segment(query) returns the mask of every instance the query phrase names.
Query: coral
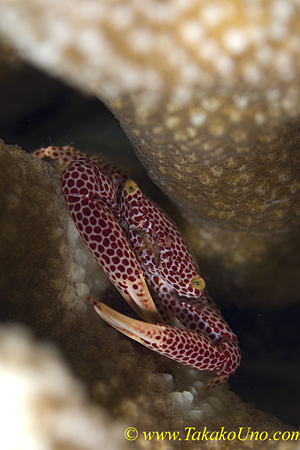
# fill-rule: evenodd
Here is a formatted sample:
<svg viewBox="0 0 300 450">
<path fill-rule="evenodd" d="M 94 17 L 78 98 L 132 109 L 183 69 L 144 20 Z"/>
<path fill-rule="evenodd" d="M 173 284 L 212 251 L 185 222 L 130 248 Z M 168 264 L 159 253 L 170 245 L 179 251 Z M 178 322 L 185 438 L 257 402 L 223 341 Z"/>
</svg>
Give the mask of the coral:
<svg viewBox="0 0 300 450">
<path fill-rule="evenodd" d="M 77 0 L 75 4 L 32 0 L 28 2 L 1 0 L 0 7 L 2 16 L 1 31 L 23 56 L 93 93 L 107 101 L 136 145 L 138 151 L 154 179 L 195 219 L 207 220 L 228 225 L 230 229 L 254 229 L 272 231 L 284 228 L 293 229 L 299 222 L 298 202 L 300 189 L 298 163 L 300 97 L 299 78 L 300 66 L 299 59 L 300 37 L 298 27 L 300 9 L 298 1 L 266 1 L 264 5 L 248 3 L 244 8 L 233 0 L 222 2 L 148 0 L 141 5 L 137 2 L 89 2 Z"/>
<path fill-rule="evenodd" d="M 83 433 L 93 436 L 84 448 L 99 448 L 99 442 L 105 438 L 112 449 L 125 445 L 119 434 L 128 426 L 135 426 L 140 432 L 136 448 L 145 448 L 142 430 L 175 430 L 183 433 L 188 426 L 203 430 L 204 423 L 208 430 L 218 430 L 222 427 L 230 431 L 238 431 L 241 426 L 267 432 L 292 430 L 273 417 L 254 409 L 251 405 L 242 403 L 225 385 L 208 392 L 201 389 L 213 375 L 184 367 L 163 358 L 122 336 L 104 323 L 84 301 L 84 294 L 89 293 L 109 303 L 118 303 L 120 310 L 128 313 L 126 304 L 115 289 L 110 285 L 82 242 L 69 216 L 59 188 L 59 173 L 46 162 L 37 160 L 17 147 L 6 147 L 2 142 L 0 150 L 1 209 L 0 213 L 1 259 L 1 320 L 19 321 L 31 328 L 37 336 L 52 340 L 57 344 L 67 361 L 63 363 L 54 351 L 47 346 L 35 343 L 27 332 L 14 328 L 2 328 L 0 349 L 1 371 L 5 376 L 1 387 L 12 386 L 28 403 L 28 423 L 21 414 L 22 405 L 15 399 L 14 407 L 19 411 L 17 426 L 28 428 L 30 442 L 47 442 L 55 449 L 62 442 L 80 448 Z M 81 385 L 69 374 L 71 368 L 99 406 L 89 403 Z M 230 441 L 230 448 L 249 448 L 251 441 Z M 65 418 L 65 425 L 53 432 L 58 416 Z M 182 441 L 180 448 L 196 448 L 193 441 Z M 161 448 L 161 442 L 153 442 L 153 448 Z M 271 441 L 274 448 L 279 448 L 280 442 Z M 257 442 L 258 447 L 265 448 L 265 442 Z M 82 423 L 74 430 L 77 419 Z M 72 415 L 72 427 L 67 421 Z M 8 409 L 2 403 L 2 411 Z"/>
<path fill-rule="evenodd" d="M 24 448 L 34 450 L 73 448 L 87 450 L 99 449 L 103 446 L 110 450 L 125 448 L 123 433 L 127 423 L 119 423 L 110 417 L 107 412 L 89 401 L 85 389 L 72 375 L 55 348 L 48 344 L 43 344 L 35 342 L 30 334 L 25 328 L 18 326 L 2 326 L 0 330 L 0 357 L 1 401 L 0 412 L 2 428 L 0 439 L 1 449 L 12 450 Z"/>
<path fill-rule="evenodd" d="M 100 2 L 81 0 L 70 1 L 46 0 L 15 1 L 0 0 L 0 32 L 3 38 L 24 58 L 105 101 L 119 119 L 151 177 L 180 205 L 190 223 L 186 230 L 200 260 L 212 278 L 219 276 L 214 263 L 217 259 L 227 286 L 231 281 L 246 294 L 244 302 L 272 304 L 293 302 L 298 298 L 299 282 L 297 275 L 300 265 L 298 248 L 300 242 L 299 229 L 299 129 L 300 97 L 299 78 L 300 66 L 299 1 L 267 0 L 263 2 L 214 1 L 148 0 L 142 3 L 132 0 L 127 2 L 104 0 Z M 287 267 L 282 266 L 281 260 L 289 261 Z M 282 281 L 277 290 L 279 276 Z M 287 293 L 282 286 L 288 286 Z M 262 276 L 266 267 L 268 272 Z"/>
</svg>

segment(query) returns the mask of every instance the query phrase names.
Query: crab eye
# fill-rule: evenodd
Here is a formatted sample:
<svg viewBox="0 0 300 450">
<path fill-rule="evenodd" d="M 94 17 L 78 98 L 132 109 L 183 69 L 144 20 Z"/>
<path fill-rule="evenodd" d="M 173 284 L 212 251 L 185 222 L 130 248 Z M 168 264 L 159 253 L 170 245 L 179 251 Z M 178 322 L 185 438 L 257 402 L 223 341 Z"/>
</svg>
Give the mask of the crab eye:
<svg viewBox="0 0 300 450">
<path fill-rule="evenodd" d="M 203 279 L 199 277 L 194 277 L 190 280 L 190 284 L 195 288 L 199 290 L 201 290 L 205 288 L 205 283 Z"/>
<path fill-rule="evenodd" d="M 136 191 L 136 186 L 133 180 L 127 180 L 125 183 L 125 188 L 128 194 L 134 194 Z"/>
</svg>

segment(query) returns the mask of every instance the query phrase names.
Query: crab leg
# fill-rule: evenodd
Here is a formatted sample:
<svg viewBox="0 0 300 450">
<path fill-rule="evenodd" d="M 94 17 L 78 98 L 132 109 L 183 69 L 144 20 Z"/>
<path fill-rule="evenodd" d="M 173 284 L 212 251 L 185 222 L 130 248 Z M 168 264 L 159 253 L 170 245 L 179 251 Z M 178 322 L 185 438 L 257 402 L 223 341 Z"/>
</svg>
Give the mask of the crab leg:
<svg viewBox="0 0 300 450">
<path fill-rule="evenodd" d="M 48 157 L 52 159 L 57 161 L 59 165 L 66 165 L 80 158 L 87 158 L 87 155 L 78 150 L 73 147 L 69 146 L 58 147 L 54 146 L 47 146 L 37 150 L 32 154 L 37 158 L 42 159 Z"/>
<path fill-rule="evenodd" d="M 62 169 L 64 170 L 67 165 L 76 160 L 81 159 L 87 159 L 95 163 L 99 167 L 101 171 L 108 175 L 113 182 L 118 186 L 129 178 L 127 175 L 117 168 L 104 161 L 100 158 L 96 156 L 91 156 L 91 157 L 84 153 L 71 146 L 65 146 L 61 147 L 53 146 L 49 146 L 38 149 L 32 155 L 39 159 L 47 157 L 57 161 L 58 170 Z"/>
<path fill-rule="evenodd" d="M 97 303 L 92 299 L 88 297 L 88 301 L 93 305 L 96 312 L 109 324 L 122 333 L 149 348 L 161 354 L 179 362 L 197 369 L 212 371 L 218 375 L 204 389 L 209 389 L 226 381 L 231 373 L 235 371 L 239 362 L 239 354 L 237 344 L 231 341 L 225 340 L 219 345 L 215 346 L 208 337 L 194 331 L 163 324 L 151 324 L 142 322 L 125 316 L 113 310 L 103 303 Z"/>
<path fill-rule="evenodd" d="M 231 340 L 237 341 L 238 339 L 222 316 L 212 300 L 207 295 L 203 290 L 200 297 L 196 299 L 187 299 L 181 300 L 174 296 L 168 287 L 160 277 L 156 276 L 151 276 L 151 284 L 153 288 L 158 295 L 159 302 L 168 310 L 180 321 L 182 325 L 192 330 L 208 336 L 213 344 L 217 345 L 224 338 Z"/>
</svg>

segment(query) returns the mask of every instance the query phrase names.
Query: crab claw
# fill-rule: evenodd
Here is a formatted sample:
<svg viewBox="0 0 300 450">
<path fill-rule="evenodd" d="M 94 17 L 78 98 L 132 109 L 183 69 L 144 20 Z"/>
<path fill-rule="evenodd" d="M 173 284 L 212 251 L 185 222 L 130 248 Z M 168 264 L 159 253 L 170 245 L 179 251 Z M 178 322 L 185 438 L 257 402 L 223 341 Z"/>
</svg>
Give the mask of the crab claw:
<svg viewBox="0 0 300 450">
<path fill-rule="evenodd" d="M 89 298 L 89 302 L 93 305 L 95 310 L 103 320 L 122 333 L 149 348 L 176 361 L 198 369 L 216 372 L 217 376 L 204 389 L 210 389 L 226 381 L 231 373 L 235 371 L 239 364 L 240 360 L 239 352 L 234 348 L 235 342 L 225 340 L 222 344 L 215 346 L 208 337 L 194 331 L 169 325 L 145 323 L 125 316 L 115 311 L 103 303 L 97 303 Z"/>
<path fill-rule="evenodd" d="M 161 322 L 162 319 L 154 303 L 144 278 L 141 274 L 140 278 L 138 278 L 133 282 L 127 282 L 127 290 L 128 294 L 120 291 L 123 297 L 132 309 L 143 319 L 152 323 Z"/>
</svg>

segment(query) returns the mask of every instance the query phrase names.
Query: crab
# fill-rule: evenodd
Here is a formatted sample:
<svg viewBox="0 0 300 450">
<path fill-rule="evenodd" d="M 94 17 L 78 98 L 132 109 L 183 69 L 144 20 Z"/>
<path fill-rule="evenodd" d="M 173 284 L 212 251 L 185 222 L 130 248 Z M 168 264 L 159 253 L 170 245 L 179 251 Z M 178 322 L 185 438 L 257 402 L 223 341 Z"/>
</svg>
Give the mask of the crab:
<svg viewBox="0 0 300 450">
<path fill-rule="evenodd" d="M 203 389 L 210 389 L 228 380 L 230 374 L 234 373 L 239 366 L 241 357 L 238 340 L 205 289 L 205 283 L 200 275 L 196 260 L 187 242 L 172 219 L 158 206 L 143 194 L 136 183 L 118 169 L 106 163 L 98 157 L 91 157 L 70 146 L 58 147 L 49 146 L 38 150 L 32 154 L 38 158 L 48 157 L 56 160 L 59 168 L 65 168 L 61 180 L 61 188 L 73 220 L 82 238 L 104 271 L 130 306 L 144 321 L 137 320 L 119 313 L 108 306 L 89 297 L 86 298 L 103 320 L 119 331 L 149 348 L 180 363 L 202 370 L 213 371 L 216 375 Z"/>
</svg>

